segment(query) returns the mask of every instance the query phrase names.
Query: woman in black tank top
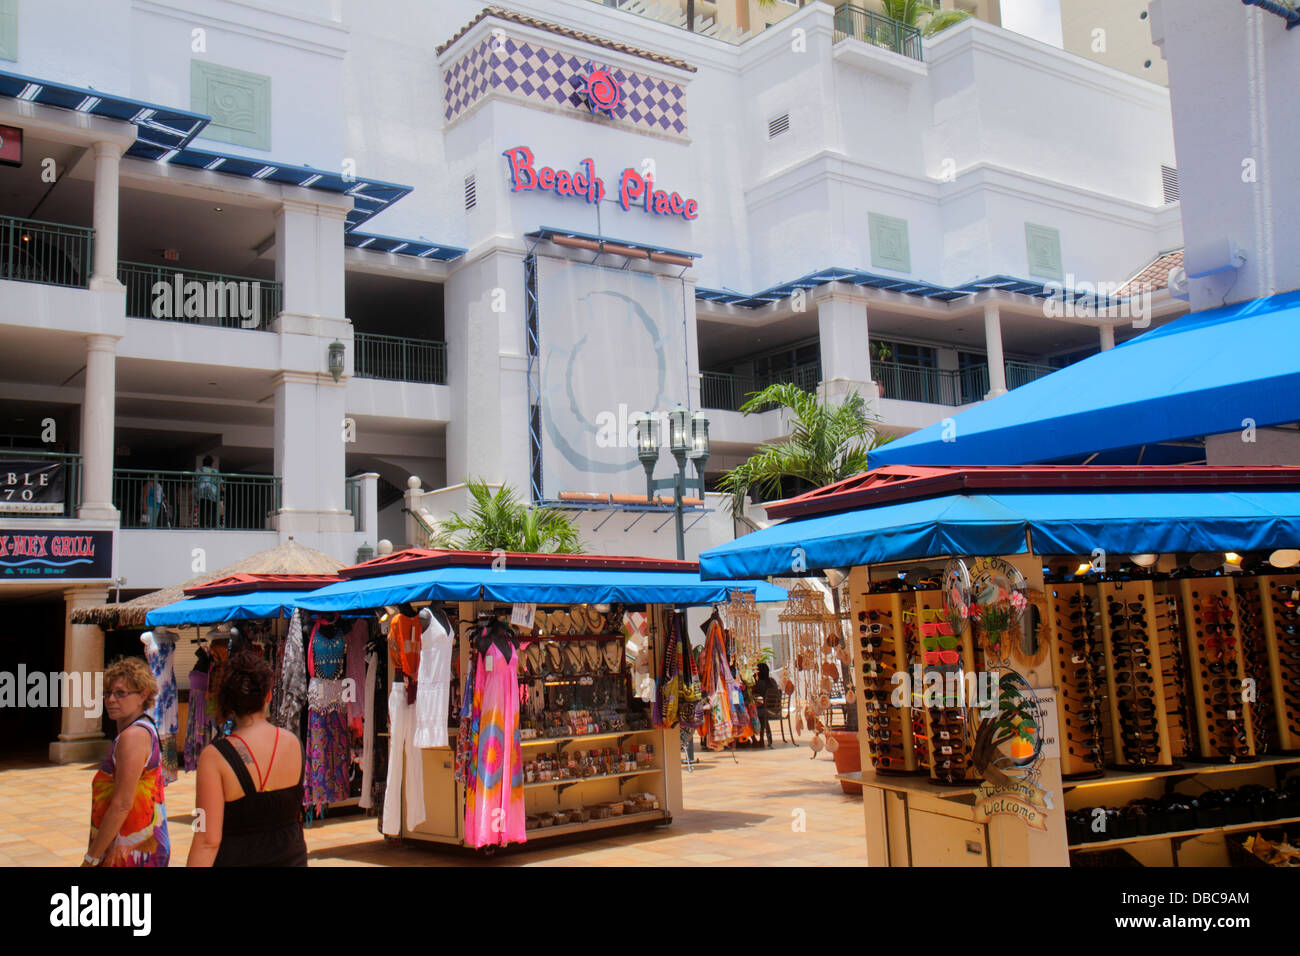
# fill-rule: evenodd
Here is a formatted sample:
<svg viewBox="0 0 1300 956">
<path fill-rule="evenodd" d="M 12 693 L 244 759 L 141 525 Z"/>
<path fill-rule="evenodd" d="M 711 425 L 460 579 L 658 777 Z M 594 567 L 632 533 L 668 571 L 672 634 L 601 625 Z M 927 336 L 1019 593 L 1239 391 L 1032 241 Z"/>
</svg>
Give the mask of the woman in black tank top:
<svg viewBox="0 0 1300 956">
<path fill-rule="evenodd" d="M 212 866 L 306 866 L 306 848 L 301 820 L 303 785 L 302 771 L 295 786 L 273 790 L 259 790 L 242 759 L 229 738 L 222 738 L 213 745 L 234 771 L 243 789 L 244 796 L 238 800 L 225 802 L 221 844 Z"/>
<path fill-rule="evenodd" d="M 264 658 L 250 650 L 231 655 L 219 697 L 222 713 L 235 716 L 243 733 L 264 735 L 274 728 L 270 756 L 263 768 L 252 749 L 237 731 L 205 748 L 199 759 L 196 803 L 203 812 L 199 820 L 213 823 L 196 831 L 188 861 L 190 866 L 307 866 L 307 853 L 301 822 L 303 779 L 301 765 L 296 784 L 271 790 L 266 788 L 279 758 L 279 766 L 295 752 L 301 755 L 301 746 L 294 735 L 268 725 L 265 718 L 274 676 Z M 229 766 L 243 794 L 235 799 L 228 798 L 220 767 L 223 760 Z M 232 741 L 240 741 L 242 753 Z M 258 778 L 249 772 L 250 762 Z"/>
</svg>

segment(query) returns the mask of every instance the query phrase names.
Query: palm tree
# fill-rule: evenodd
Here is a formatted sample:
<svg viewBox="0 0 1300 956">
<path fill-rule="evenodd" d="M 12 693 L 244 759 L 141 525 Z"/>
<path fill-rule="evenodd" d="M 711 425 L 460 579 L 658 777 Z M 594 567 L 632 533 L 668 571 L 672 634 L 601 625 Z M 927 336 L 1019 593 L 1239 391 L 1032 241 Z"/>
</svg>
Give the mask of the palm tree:
<svg viewBox="0 0 1300 956">
<path fill-rule="evenodd" d="M 882 11 L 890 18 L 921 29 L 923 36 L 930 37 L 972 16 L 968 11 L 952 9 L 944 10 L 936 10 L 934 5 L 924 0 L 881 0 Z"/>
<path fill-rule="evenodd" d="M 431 542 L 433 546 L 467 550 L 490 551 L 499 549 L 512 552 L 582 553 L 583 547 L 577 526 L 567 514 L 552 508 L 526 506 L 509 485 L 504 485 L 494 493 L 484 480 L 471 479 L 465 484 L 473 502 L 468 517 L 455 513 L 439 524 Z"/>
<path fill-rule="evenodd" d="M 751 396 L 739 409 L 747 415 L 774 405 L 786 409 L 791 416 L 791 433 L 786 440 L 776 443 L 764 443 L 747 461 L 725 473 L 718 487 L 730 496 L 729 505 L 733 516 L 743 513 L 745 495 L 753 489 L 769 500 L 783 495 L 783 482 L 794 480 L 820 487 L 867 470 L 867 451 L 888 442 L 891 436 L 879 435 L 875 426 L 878 420 L 869 415 L 865 401 L 859 393 L 852 393 L 843 403 L 831 404 L 791 383 L 776 383 Z"/>
</svg>

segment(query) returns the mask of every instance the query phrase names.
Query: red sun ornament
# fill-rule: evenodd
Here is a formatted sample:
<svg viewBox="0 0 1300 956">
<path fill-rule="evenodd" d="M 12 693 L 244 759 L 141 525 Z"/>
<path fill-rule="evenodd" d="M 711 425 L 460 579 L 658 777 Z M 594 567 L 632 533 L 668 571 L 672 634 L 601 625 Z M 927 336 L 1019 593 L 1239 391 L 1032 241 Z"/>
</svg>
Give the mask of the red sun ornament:
<svg viewBox="0 0 1300 956">
<path fill-rule="evenodd" d="M 618 82 L 608 70 L 593 70 L 587 77 L 586 93 L 588 105 L 592 112 L 603 111 L 608 112 L 612 116 L 613 110 L 622 102 L 622 89 Z"/>
</svg>

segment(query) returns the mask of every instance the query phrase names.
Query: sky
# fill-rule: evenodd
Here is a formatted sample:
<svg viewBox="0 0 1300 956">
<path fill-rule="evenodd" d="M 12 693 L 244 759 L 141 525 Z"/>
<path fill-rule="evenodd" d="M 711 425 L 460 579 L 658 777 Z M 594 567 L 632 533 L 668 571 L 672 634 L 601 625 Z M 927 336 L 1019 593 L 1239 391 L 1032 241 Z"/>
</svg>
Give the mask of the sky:
<svg viewBox="0 0 1300 956">
<path fill-rule="evenodd" d="M 1059 0 L 1001 0 L 1002 25 L 1006 28 L 1057 47 L 1062 47 L 1062 33 Z"/>
</svg>

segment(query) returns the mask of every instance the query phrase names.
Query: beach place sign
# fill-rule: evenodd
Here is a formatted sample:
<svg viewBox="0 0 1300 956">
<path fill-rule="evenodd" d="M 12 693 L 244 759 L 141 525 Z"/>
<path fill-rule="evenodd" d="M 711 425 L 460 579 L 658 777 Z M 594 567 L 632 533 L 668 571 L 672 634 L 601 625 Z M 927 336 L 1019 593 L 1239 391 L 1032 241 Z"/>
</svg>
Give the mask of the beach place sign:
<svg viewBox="0 0 1300 956">
<path fill-rule="evenodd" d="M 532 151 L 523 145 L 503 151 L 510 169 L 512 192 L 550 191 L 560 196 L 578 198 L 592 204 L 601 202 L 606 194 L 606 184 L 595 172 L 593 159 L 584 159 L 579 164 L 579 168 L 571 172 L 537 165 Z M 636 208 L 648 214 L 679 216 L 686 220 L 698 219 L 698 201 L 682 197 L 680 193 L 656 188 L 653 176 L 640 174 L 632 168 L 625 168 L 619 176 L 617 200 L 625 212 Z"/>
</svg>

